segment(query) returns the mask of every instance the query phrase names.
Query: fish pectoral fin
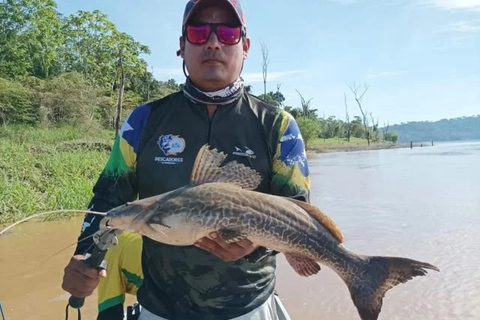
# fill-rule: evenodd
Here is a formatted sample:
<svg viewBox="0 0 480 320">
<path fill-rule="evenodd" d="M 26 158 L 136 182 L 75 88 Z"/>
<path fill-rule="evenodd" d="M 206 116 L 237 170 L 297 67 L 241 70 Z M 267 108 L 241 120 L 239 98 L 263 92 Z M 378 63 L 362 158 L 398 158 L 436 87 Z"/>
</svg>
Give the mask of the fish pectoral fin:
<svg viewBox="0 0 480 320">
<path fill-rule="evenodd" d="M 219 229 L 218 232 L 221 238 L 227 243 L 234 243 L 239 242 L 245 239 L 247 235 L 239 231 L 231 229 Z"/>
<path fill-rule="evenodd" d="M 232 161 L 221 167 L 221 165 L 227 157 L 226 153 L 221 152 L 216 149 L 210 149 L 208 144 L 205 144 L 199 151 L 196 157 L 191 176 L 191 184 L 195 186 L 207 183 L 217 182 L 234 184 L 244 189 L 252 190 L 256 189 L 261 182 L 262 179 L 259 173 L 253 169 L 242 164 Z"/>
<path fill-rule="evenodd" d="M 299 256 L 290 254 L 285 254 L 285 256 L 288 262 L 297 273 L 302 276 L 306 277 L 317 274 L 321 269 L 319 264 L 315 261 L 309 258 Z"/>
</svg>

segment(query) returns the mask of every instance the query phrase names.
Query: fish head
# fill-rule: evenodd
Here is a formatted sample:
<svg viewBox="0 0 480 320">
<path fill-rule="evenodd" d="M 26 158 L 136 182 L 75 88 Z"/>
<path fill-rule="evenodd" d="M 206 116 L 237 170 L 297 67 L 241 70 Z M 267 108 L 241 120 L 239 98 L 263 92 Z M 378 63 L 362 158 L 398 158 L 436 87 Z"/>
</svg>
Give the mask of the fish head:
<svg viewBox="0 0 480 320">
<path fill-rule="evenodd" d="M 101 222 L 101 228 L 110 229 L 117 229 L 139 233 L 140 229 L 151 216 L 156 212 L 159 205 L 159 197 L 152 197 L 144 199 L 126 203 L 109 210 Z"/>
</svg>

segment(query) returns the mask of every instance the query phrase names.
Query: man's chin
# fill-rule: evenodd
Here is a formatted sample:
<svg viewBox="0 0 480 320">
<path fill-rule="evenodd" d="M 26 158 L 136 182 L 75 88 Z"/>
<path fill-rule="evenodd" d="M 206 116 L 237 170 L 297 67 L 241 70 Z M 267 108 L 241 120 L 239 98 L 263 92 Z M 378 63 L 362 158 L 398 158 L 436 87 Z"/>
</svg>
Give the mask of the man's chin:
<svg viewBox="0 0 480 320">
<path fill-rule="evenodd" d="M 227 75 L 220 74 L 206 74 L 200 79 L 199 79 L 201 83 L 195 84 L 199 87 L 209 88 L 208 92 L 209 91 L 214 91 L 222 89 L 226 87 L 236 80 L 231 81 L 230 77 L 225 76 Z"/>
</svg>

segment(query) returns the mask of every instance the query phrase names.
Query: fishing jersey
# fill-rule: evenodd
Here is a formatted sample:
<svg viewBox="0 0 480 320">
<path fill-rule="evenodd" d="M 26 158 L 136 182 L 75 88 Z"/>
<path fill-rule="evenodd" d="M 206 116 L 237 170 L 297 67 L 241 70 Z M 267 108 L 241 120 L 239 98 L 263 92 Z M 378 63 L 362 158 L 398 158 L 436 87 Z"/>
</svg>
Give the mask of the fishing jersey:
<svg viewBox="0 0 480 320">
<path fill-rule="evenodd" d="M 94 196 L 90 205 L 91 210 L 105 211 L 127 202 L 164 193 L 188 184 L 197 152 L 206 143 L 227 155 L 226 162 L 234 160 L 256 170 L 263 178 L 256 191 L 308 200 L 310 185 L 309 172 L 303 140 L 294 118 L 286 112 L 246 93 L 231 104 L 218 106 L 213 116 L 209 117 L 206 105 L 192 102 L 180 92 L 137 108 L 129 116 L 124 123 L 114 144 L 110 157 L 93 190 Z M 194 246 L 173 246 L 160 243 L 143 237 L 142 264 L 144 280 L 137 294 L 138 301 L 147 310 L 166 319 L 205 320 L 230 319 L 247 313 L 264 303 L 273 292 L 275 285 L 275 256 L 271 250 L 260 248 L 251 254 L 234 262 L 226 262 L 207 252 Z M 100 216 L 86 215 L 81 239 L 97 231 Z M 89 246 L 89 242 L 81 242 L 76 253 L 83 253 Z"/>
<path fill-rule="evenodd" d="M 141 263 L 142 239 L 140 235 L 128 232 L 124 232 L 118 236 L 118 244 L 108 250 L 105 259 L 107 262 L 107 278 L 101 278 L 98 288 L 98 315 L 97 320 L 124 320 L 124 310 L 125 294 L 135 295 L 143 282 L 143 275 Z"/>
</svg>

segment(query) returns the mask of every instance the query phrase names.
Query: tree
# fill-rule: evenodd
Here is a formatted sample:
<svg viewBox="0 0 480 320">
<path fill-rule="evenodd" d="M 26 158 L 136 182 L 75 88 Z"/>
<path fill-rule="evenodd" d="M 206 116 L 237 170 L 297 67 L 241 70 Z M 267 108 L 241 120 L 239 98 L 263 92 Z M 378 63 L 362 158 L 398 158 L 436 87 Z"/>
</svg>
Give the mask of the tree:
<svg viewBox="0 0 480 320">
<path fill-rule="evenodd" d="M 275 92 L 270 91 L 270 92 L 265 95 L 263 94 L 258 97 L 263 100 L 277 107 L 282 107 L 285 100 L 285 99 L 284 95 L 280 92 L 280 85 L 277 85 L 277 91 Z"/>
<path fill-rule="evenodd" d="M 301 101 L 301 115 L 305 117 L 309 117 L 313 119 L 315 119 L 317 118 L 316 111 L 318 110 L 315 110 L 311 109 L 310 105 L 313 98 L 306 100 L 298 90 L 296 90 L 300 97 Z"/>
<path fill-rule="evenodd" d="M 350 118 L 349 115 L 348 110 L 347 97 L 345 92 L 344 95 L 344 100 L 346 117 L 345 118 L 345 127 L 347 142 L 350 142 L 351 128 Z"/>
<path fill-rule="evenodd" d="M 305 143 L 305 147 L 309 147 L 309 142 L 314 138 L 318 137 L 318 136 L 320 132 L 320 127 L 317 120 L 310 117 L 308 117 L 301 115 L 303 116 L 299 116 L 296 120 L 302 135 L 304 143 Z"/>
<path fill-rule="evenodd" d="M 397 143 L 398 139 L 398 134 L 394 132 L 386 132 L 383 137 L 385 141 L 390 141 L 394 143 Z"/>
<path fill-rule="evenodd" d="M 56 3 L 52 0 L 4 0 L 0 5 L 0 76 L 11 78 L 22 77 L 28 75 L 32 75 L 43 78 L 47 78 L 54 73 L 58 73 L 58 55 L 63 44 L 64 39 L 61 30 L 61 23 L 56 8 Z"/>
<path fill-rule="evenodd" d="M 265 43 L 261 43 L 262 61 L 262 70 L 264 86 L 264 93 L 265 97 L 267 95 L 267 91 L 266 87 L 268 71 L 268 66 L 270 62 L 269 55 L 269 53 L 267 45 Z"/>
<path fill-rule="evenodd" d="M 360 90 L 361 89 L 359 84 L 353 83 L 353 84 L 348 86 L 353 94 L 354 94 L 354 98 L 361 112 L 366 138 L 367 140 L 367 144 L 370 145 L 370 137 L 369 122 L 368 115 L 367 111 L 363 109 L 362 105 L 362 101 L 369 87 L 366 83 L 363 84 L 363 88 L 364 89 Z"/>
<path fill-rule="evenodd" d="M 66 71 L 74 71 L 82 73 L 94 86 L 102 89 L 107 93 L 113 94 L 116 90 L 119 79 L 119 69 L 117 68 L 118 54 L 120 48 L 124 48 L 123 55 L 123 63 L 127 80 L 136 76 L 141 76 L 145 73 L 146 67 L 146 62 L 140 58 L 140 54 L 149 54 L 150 52 L 147 46 L 145 46 L 136 41 L 130 36 L 117 30 L 116 26 L 108 20 L 106 15 L 98 10 L 92 12 L 84 11 L 80 11 L 75 15 L 71 15 L 66 19 L 64 30 L 67 38 L 64 50 L 64 67 Z"/>
<path fill-rule="evenodd" d="M 119 57 L 118 68 L 120 69 L 121 77 L 118 93 L 117 111 L 115 123 L 115 129 L 116 135 L 118 134 L 120 129 L 120 125 L 123 103 L 123 98 L 125 83 L 125 68 L 123 62 L 123 52 L 124 50 L 122 46 L 119 51 Z"/>
</svg>

